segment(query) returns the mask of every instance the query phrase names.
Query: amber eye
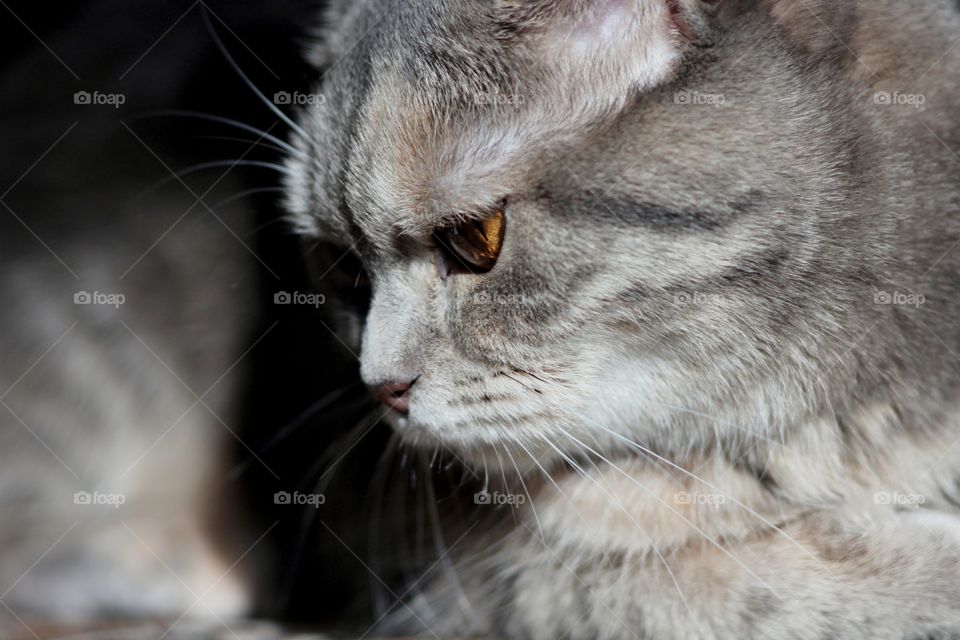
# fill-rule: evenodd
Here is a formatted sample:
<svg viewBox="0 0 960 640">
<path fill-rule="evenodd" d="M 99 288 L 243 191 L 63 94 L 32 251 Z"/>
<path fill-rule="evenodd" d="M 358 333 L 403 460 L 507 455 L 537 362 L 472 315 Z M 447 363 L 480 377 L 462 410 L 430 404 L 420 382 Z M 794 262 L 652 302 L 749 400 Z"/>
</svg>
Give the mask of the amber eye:
<svg viewBox="0 0 960 640">
<path fill-rule="evenodd" d="M 433 236 L 438 248 L 438 269 L 443 277 L 456 273 L 472 273 L 476 274 L 489 272 L 495 266 L 503 244 L 506 226 L 506 217 L 503 209 L 499 208 L 493 213 L 482 218 L 466 219 L 452 226 L 440 228 L 434 231 Z"/>
</svg>

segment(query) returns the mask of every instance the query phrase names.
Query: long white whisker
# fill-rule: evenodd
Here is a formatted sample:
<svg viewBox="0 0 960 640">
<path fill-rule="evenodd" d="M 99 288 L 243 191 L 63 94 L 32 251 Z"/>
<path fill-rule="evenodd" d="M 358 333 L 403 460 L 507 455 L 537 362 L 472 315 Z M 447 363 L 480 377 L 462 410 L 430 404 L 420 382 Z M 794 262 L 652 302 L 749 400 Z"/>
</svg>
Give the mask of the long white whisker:
<svg viewBox="0 0 960 640">
<path fill-rule="evenodd" d="M 704 531 L 635 478 L 589 447 L 581 442 L 561 428 L 558 428 L 562 433 L 607 464 L 614 470 L 622 475 L 661 504 L 691 527 L 705 539 L 735 562 L 756 580 L 773 594 L 782 599 L 780 595 L 752 570 L 731 552 Z M 551 446 L 556 447 L 548 441 Z"/>
<path fill-rule="evenodd" d="M 411 575 L 415 580 L 407 589 L 407 593 L 412 592 L 419 595 L 428 616 L 432 619 L 437 618 L 430 598 L 426 597 L 421 583 L 422 575 L 418 576 L 420 566 L 427 548 L 423 523 L 426 519 L 427 524 L 431 525 L 431 531 L 434 535 L 434 543 L 442 549 L 443 545 L 442 538 L 437 542 L 439 534 L 430 520 L 429 510 L 433 501 L 429 496 L 426 487 L 421 488 L 426 482 L 418 482 L 417 470 L 422 471 L 423 461 L 423 452 L 417 449 L 416 456 L 416 466 L 411 471 L 410 481 L 404 484 L 404 496 L 406 497 L 409 488 L 413 486 L 416 502 L 413 519 L 415 527 L 413 551 L 408 557 L 412 557 L 411 568 L 413 568 Z M 405 515 L 410 511 L 403 507 L 400 512 Z M 401 526 L 406 530 L 406 522 L 401 519 Z M 425 479 L 429 482 L 429 473 Z"/>
<path fill-rule="evenodd" d="M 691 617 L 695 617 L 693 613 L 675 575 L 650 534 L 644 529 L 628 511 L 622 501 L 605 488 L 595 479 L 588 474 L 569 457 L 551 442 L 545 438 L 544 439 L 564 460 L 580 473 L 582 477 L 590 481 L 610 499 L 616 502 L 620 509 L 634 525 L 634 526 L 646 536 L 652 549 L 663 565 L 668 573 L 684 605 Z"/>
<path fill-rule="evenodd" d="M 523 478 L 523 474 L 508 447 L 504 446 L 504 450 L 516 470 L 517 476 L 530 504 L 531 510 L 535 520 L 541 539 L 545 541 L 545 540 L 540 520 L 535 507 L 533 497 L 527 487 Z"/>
<path fill-rule="evenodd" d="M 204 6 L 203 16 L 206 26 L 217 47 L 224 56 L 230 65 L 248 87 L 259 97 L 262 102 L 294 131 L 304 138 L 308 137 L 305 131 L 265 96 L 247 76 L 233 58 L 220 38 L 210 19 L 208 12 Z"/>
<path fill-rule="evenodd" d="M 505 491 L 512 491 L 512 490 L 506 476 L 503 460 L 498 447 L 494 443 L 493 450 L 497 458 L 500 469 L 503 489 Z M 516 517 L 516 509 L 511 510 L 515 526 L 517 522 Z"/>
<path fill-rule="evenodd" d="M 679 406 L 667 404 L 648 399 L 644 399 L 646 403 L 674 411 L 708 419 L 715 423 L 714 428 L 716 432 L 716 424 L 727 426 L 736 429 L 745 433 L 752 438 L 764 440 L 771 443 L 780 446 L 784 445 L 781 441 L 775 440 L 763 435 L 750 430 L 749 428 L 726 421 L 719 417 Z"/>
<path fill-rule="evenodd" d="M 577 507 L 556 482 L 550 474 L 532 454 L 519 437 L 511 434 L 508 436 L 520 447 L 540 470 L 572 509 L 583 518 L 583 512 Z M 541 541 L 545 550 L 546 550 L 565 567 L 565 564 L 549 546 L 546 542 L 541 529 Z M 616 613 L 604 604 L 603 606 L 613 615 L 616 617 Z M 526 523 L 522 523 L 525 528 L 533 535 L 533 532 Z M 641 532 L 644 529 L 640 528 Z"/>
<path fill-rule="evenodd" d="M 251 125 L 226 117 L 189 110 L 173 109 L 161 109 L 149 111 L 132 119 L 133 120 L 144 118 L 167 116 L 200 119 L 219 123 L 255 134 L 296 156 L 303 156 L 303 151 L 278 137 Z"/>
<path fill-rule="evenodd" d="M 234 194 L 231 196 L 214 204 L 211 208 L 216 211 L 227 205 L 239 200 L 242 200 L 250 196 L 265 193 L 271 193 L 282 192 L 285 190 L 280 187 L 261 187 L 247 189 Z"/>
<path fill-rule="evenodd" d="M 449 552 L 444 543 L 435 491 L 432 478 L 428 476 L 423 483 L 426 487 L 428 512 L 432 523 L 434 535 L 435 551 L 440 559 L 445 572 L 456 591 L 456 598 L 463 612 L 477 625 L 481 624 L 479 617 L 473 605 L 470 601 L 465 591 L 454 566 L 449 556 Z"/>
<path fill-rule="evenodd" d="M 354 385 L 345 385 L 328 393 L 312 404 L 295 418 L 285 425 L 263 444 L 257 447 L 257 454 L 262 455 L 270 451 L 286 438 L 301 428 L 310 420 L 316 417 L 323 410 L 335 402 L 342 399 L 345 394 L 352 389 Z M 232 480 L 246 472 L 254 458 L 250 457 L 243 461 L 239 462 L 229 471 L 228 475 Z M 355 399 L 346 406 L 351 407 L 355 404 L 360 405 L 360 401 L 364 399 Z"/>
<path fill-rule="evenodd" d="M 493 451 L 497 458 L 500 470 L 500 474 L 504 491 L 509 490 L 510 483 L 508 482 L 502 458 L 498 447 L 494 443 L 493 447 Z"/>
<path fill-rule="evenodd" d="M 789 541 L 806 554 L 815 560 L 830 574 L 829 568 L 824 565 L 821 559 L 777 525 L 747 505 L 725 492 L 719 487 L 711 483 L 647 448 L 607 428 L 597 425 L 600 429 L 621 440 L 645 454 L 694 479 L 715 491 L 760 520 Z"/>
<path fill-rule="evenodd" d="M 560 495 L 575 509 L 576 508 L 564 492 L 550 474 L 532 454 L 518 437 L 514 435 L 509 436 L 517 443 L 540 470 L 547 479 L 557 490 Z"/>
<path fill-rule="evenodd" d="M 386 480 L 395 460 L 397 448 L 400 437 L 395 431 L 391 436 L 376 465 L 371 482 L 374 488 L 368 537 L 370 549 L 370 561 L 376 576 L 383 575 L 382 554 L 383 550 L 380 537 L 387 484 Z M 384 586 L 371 575 L 370 582 L 372 592 L 374 611 L 379 615 L 385 615 L 388 610 L 387 599 L 387 592 Z"/>
<path fill-rule="evenodd" d="M 284 149 L 272 143 L 254 140 L 237 136 L 203 135 L 198 135 L 194 136 L 183 136 L 187 139 L 198 140 L 208 140 L 240 143 L 274 151 L 280 153 L 285 153 Z"/>
<path fill-rule="evenodd" d="M 318 509 L 308 509 L 302 518 L 290 562 L 287 569 L 288 573 L 295 572 L 307 544 L 309 535 L 313 528 Z M 375 412 L 365 416 L 343 436 L 334 441 L 331 447 L 335 447 L 347 438 L 353 437 L 366 423 L 373 416 Z M 327 478 L 325 472 L 315 484 L 314 494 L 325 494 L 332 476 Z M 291 586 L 283 596 L 285 600 L 290 598 L 291 593 L 289 589 L 293 586 L 293 574 L 287 583 Z M 308 475 L 312 475 L 319 468 L 315 464 Z M 304 483 L 305 479 L 301 478 L 296 486 L 300 486 Z M 325 455 L 321 459 L 325 461 L 330 459 Z"/>
<path fill-rule="evenodd" d="M 269 169 L 287 175 L 293 175 L 292 171 L 282 165 L 264 161 L 250 160 L 219 160 L 195 164 L 163 178 L 150 185 L 134 196 L 135 200 L 174 181 L 178 181 L 185 176 L 212 168 L 244 166 Z"/>
</svg>

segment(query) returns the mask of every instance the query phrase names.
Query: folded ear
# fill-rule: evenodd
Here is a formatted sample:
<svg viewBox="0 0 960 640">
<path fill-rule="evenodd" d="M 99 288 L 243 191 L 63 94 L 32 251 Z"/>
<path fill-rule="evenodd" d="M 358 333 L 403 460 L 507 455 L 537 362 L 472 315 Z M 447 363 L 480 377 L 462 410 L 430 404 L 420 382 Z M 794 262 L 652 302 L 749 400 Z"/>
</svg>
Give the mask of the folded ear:
<svg viewBox="0 0 960 640">
<path fill-rule="evenodd" d="M 544 31 L 553 27 L 562 29 L 579 27 L 578 34 L 584 37 L 612 35 L 611 31 L 603 31 L 617 22 L 626 27 L 638 25 L 665 29 L 683 37 L 696 38 L 699 30 L 706 26 L 706 18 L 716 14 L 724 0 L 498 0 L 497 5 L 500 13 L 507 22 L 519 29 Z M 644 23 L 645 18 L 655 18 L 657 24 L 650 22 Z"/>
<path fill-rule="evenodd" d="M 498 18 L 510 35 L 527 41 L 529 47 L 548 67 L 584 82 L 594 82 L 594 90 L 603 89 L 618 95 L 633 89 L 642 89 L 663 82 L 676 67 L 685 50 L 710 39 L 711 20 L 724 0 L 497 0 Z"/>
</svg>

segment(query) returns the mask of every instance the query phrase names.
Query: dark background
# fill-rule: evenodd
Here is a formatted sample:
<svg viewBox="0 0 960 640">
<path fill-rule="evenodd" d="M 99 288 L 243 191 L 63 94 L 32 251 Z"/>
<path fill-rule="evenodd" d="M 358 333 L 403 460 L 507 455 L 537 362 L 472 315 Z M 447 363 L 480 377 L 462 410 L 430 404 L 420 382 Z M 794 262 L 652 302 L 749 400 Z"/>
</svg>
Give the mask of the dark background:
<svg viewBox="0 0 960 640">
<path fill-rule="evenodd" d="M 147 185 L 168 176 L 120 126 L 125 121 L 175 170 L 208 161 L 234 158 L 249 147 L 246 143 L 208 137 L 256 137 L 210 121 L 156 115 L 158 109 L 184 109 L 233 119 L 286 138 L 286 125 L 247 87 L 219 50 L 204 21 L 204 11 L 238 64 L 265 95 L 307 90 L 321 75 L 302 61 L 301 48 L 320 10 L 319 2 L 302 0 L 181 2 L 171 0 L 50 3 L 2 1 L 0 9 L 2 68 L 0 91 L 0 178 L 9 185 L 74 121 L 81 120 L 75 139 L 88 146 L 67 147 L 37 166 L 47 180 L 87 180 L 93 174 L 108 182 L 113 171 L 122 171 Z M 252 340 L 277 320 L 281 323 L 249 355 L 241 437 L 273 468 L 282 469 L 283 483 L 276 481 L 238 445 L 227 489 L 236 495 L 251 526 L 239 536 L 248 538 L 279 521 L 262 545 L 268 552 L 257 565 L 259 615 L 312 622 L 341 618 L 346 611 L 368 616 L 371 575 L 345 547 L 368 549 L 368 492 L 388 434 L 381 424 L 368 431 L 325 479 L 334 483 L 322 513 L 272 506 L 272 494 L 280 489 L 310 491 L 327 466 L 354 442 L 348 435 L 372 409 L 359 382 L 356 359 L 318 324 L 319 312 L 307 307 L 271 305 L 274 291 L 305 290 L 311 286 L 298 241 L 281 221 L 276 192 L 251 195 L 257 218 L 250 244 L 269 270 L 257 265 L 261 294 Z M 43 193 L 23 193 L 17 205 L 43 238 L 68 236 L 76 223 L 66 215 L 43 215 Z M 124 93 L 126 104 L 106 117 L 75 109 L 71 97 L 78 90 Z M 232 172 L 247 190 L 277 187 L 278 175 L 262 168 L 238 167 Z M 36 241 L 0 210 L 0 231 L 30 247 Z M 257 147 L 244 158 L 275 163 L 281 156 L 274 150 Z M 212 177 L 199 170 L 186 179 L 200 190 Z M 316 405 L 330 390 L 345 388 L 334 404 Z M 103 214 L 104 232 L 109 233 L 110 214 Z"/>
</svg>

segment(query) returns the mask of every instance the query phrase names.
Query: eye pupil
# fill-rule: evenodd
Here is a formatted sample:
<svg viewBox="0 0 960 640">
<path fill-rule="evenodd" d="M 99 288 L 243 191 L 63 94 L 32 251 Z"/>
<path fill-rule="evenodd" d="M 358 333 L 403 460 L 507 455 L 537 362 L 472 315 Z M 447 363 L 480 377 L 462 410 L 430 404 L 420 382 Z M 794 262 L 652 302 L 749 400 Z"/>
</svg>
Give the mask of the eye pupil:
<svg viewBox="0 0 960 640">
<path fill-rule="evenodd" d="M 505 213 L 501 208 L 482 218 L 465 220 L 455 225 L 435 230 L 433 235 L 439 251 L 439 264 L 441 275 L 445 277 L 455 273 L 468 273 L 479 274 L 488 272 L 493 269 L 499 257 L 505 234 L 506 222 Z"/>
</svg>

